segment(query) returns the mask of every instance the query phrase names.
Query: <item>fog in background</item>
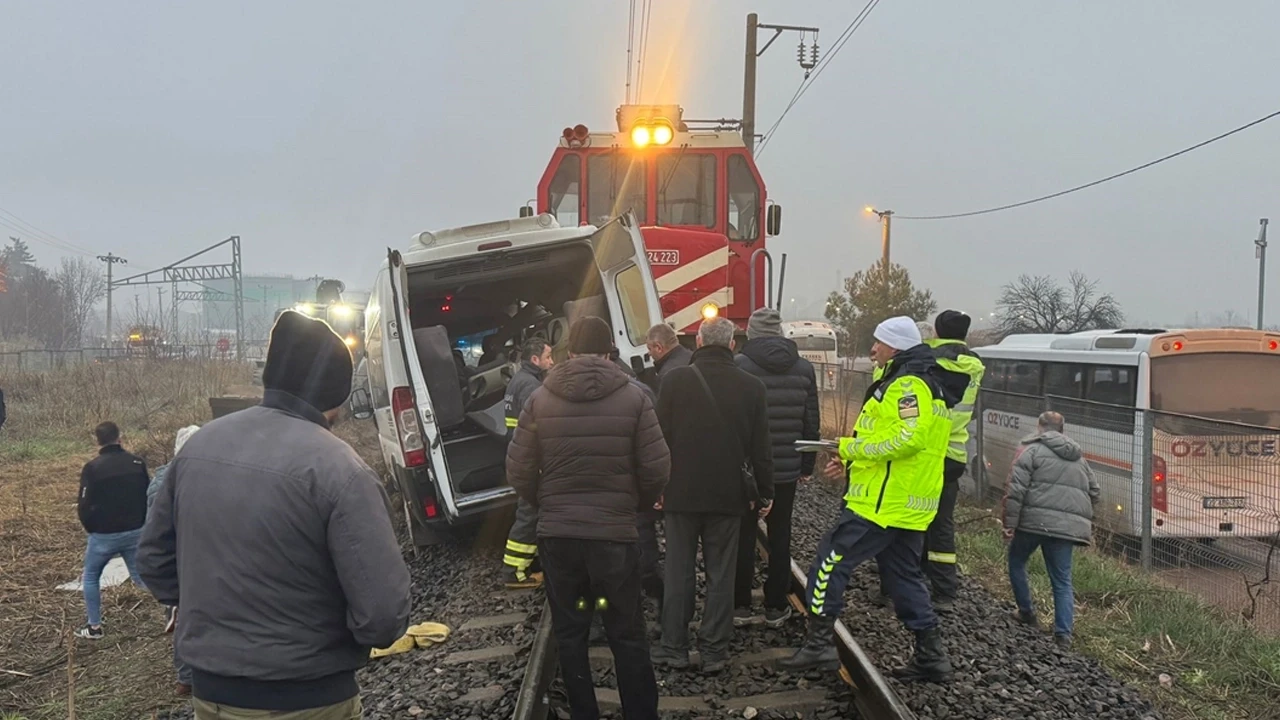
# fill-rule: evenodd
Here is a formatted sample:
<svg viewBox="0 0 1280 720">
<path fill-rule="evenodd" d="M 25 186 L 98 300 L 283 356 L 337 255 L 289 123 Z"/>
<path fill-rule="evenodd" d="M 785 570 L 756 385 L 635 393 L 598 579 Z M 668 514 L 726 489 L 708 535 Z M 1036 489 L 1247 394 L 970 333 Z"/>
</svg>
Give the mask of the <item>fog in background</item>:
<svg viewBox="0 0 1280 720">
<path fill-rule="evenodd" d="M 530 198 L 565 125 L 610 129 L 624 90 L 628 2 L 339 2 L 96 3 L 0 1 L 5 52 L 0 67 L 0 207 L 91 254 L 113 252 L 129 259 L 125 272 L 156 268 L 235 233 L 243 238 L 245 271 L 338 277 L 354 288 L 369 286 L 388 246 L 404 248 L 415 232 L 512 216 Z M 1257 0 L 1211 4 L 1131 1 L 941 3 L 924 0 L 885 0 L 788 116 L 759 160 L 770 196 L 785 207 L 784 232 L 769 249 L 788 254 L 787 296 L 798 314 L 819 315 L 826 292 L 879 257 L 879 227 L 860 210 L 868 203 L 906 215 L 968 211 L 1055 191 L 1148 161 L 1277 110 L 1279 4 Z M 1118 296 L 1132 321 L 1172 323 L 1229 309 L 1254 316 L 1257 270 L 1253 247 L 1260 216 L 1280 217 L 1280 118 L 1160 167 L 1058 200 L 985 217 L 934 223 L 894 221 L 893 256 L 945 306 L 989 313 L 1002 285 L 1019 275 L 1084 271 Z M 643 101 L 680 103 L 695 118 L 740 117 L 745 14 L 759 11 L 762 22 L 817 25 L 825 54 L 863 3 L 820 1 L 655 0 Z M 800 82 L 795 35 L 784 35 L 760 60 L 758 128 L 768 129 Z M 64 252 L 26 235 L 41 264 L 52 265 Z M 1280 286 L 1267 304 L 1271 323 L 1280 318 Z"/>
</svg>

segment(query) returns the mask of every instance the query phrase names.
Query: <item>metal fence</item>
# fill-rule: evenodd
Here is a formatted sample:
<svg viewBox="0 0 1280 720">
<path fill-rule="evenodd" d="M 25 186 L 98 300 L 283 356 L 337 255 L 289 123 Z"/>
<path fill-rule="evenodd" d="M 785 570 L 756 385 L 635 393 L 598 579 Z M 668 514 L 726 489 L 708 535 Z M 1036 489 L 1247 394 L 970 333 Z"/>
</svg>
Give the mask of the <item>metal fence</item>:
<svg viewBox="0 0 1280 720">
<path fill-rule="evenodd" d="M 987 390 L 981 391 L 971 434 L 969 476 L 963 482 L 974 503 L 999 510 L 1014 461 L 1025 438 L 1035 434 L 1038 416 L 1048 409 L 1064 415 L 1067 434 L 1079 443 L 1101 489 L 1101 499 L 1095 510 L 1095 550 L 1114 556 L 1170 586 L 1184 590 L 1270 634 L 1280 634 L 1280 429 L 1052 396 L 1046 397 Z M 817 365 L 824 438 L 848 434 L 855 423 L 871 378 L 869 370 L 845 365 Z"/>
<path fill-rule="evenodd" d="M 28 350 L 9 352 L 0 352 L 0 369 L 36 372 L 61 369 L 78 365 L 139 359 L 168 360 L 174 359 L 235 360 L 235 350 L 220 351 L 215 344 L 192 344 L 139 349 L 111 348 L 90 348 L 59 350 Z"/>
<path fill-rule="evenodd" d="M 1269 633 L 1280 633 L 1280 429 L 1050 396 L 1040 397 L 986 390 L 980 393 L 976 423 L 974 461 L 970 464 L 976 502 L 998 507 L 1023 439 L 1035 434 L 1038 414 L 1049 409 L 1060 413 L 1066 419 L 1066 433 L 1079 443 L 1101 489 L 1101 500 L 1094 512 L 1095 546 L 1157 576 L 1162 582 L 1187 591 Z"/>
</svg>

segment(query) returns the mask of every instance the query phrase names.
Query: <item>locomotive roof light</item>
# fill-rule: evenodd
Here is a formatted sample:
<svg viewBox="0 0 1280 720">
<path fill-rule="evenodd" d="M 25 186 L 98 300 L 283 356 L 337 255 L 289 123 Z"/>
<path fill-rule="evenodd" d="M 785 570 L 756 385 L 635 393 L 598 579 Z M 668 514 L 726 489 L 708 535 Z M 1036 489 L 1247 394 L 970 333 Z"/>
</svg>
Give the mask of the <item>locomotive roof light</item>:
<svg viewBox="0 0 1280 720">
<path fill-rule="evenodd" d="M 674 138 L 675 131 L 670 121 L 664 118 L 656 118 L 651 120 L 645 119 L 639 121 L 631 128 L 631 140 L 634 147 L 643 148 L 651 145 L 664 146 L 670 144 Z"/>
<path fill-rule="evenodd" d="M 707 302 L 701 309 L 701 313 L 704 319 L 709 321 L 719 316 L 719 307 L 713 302 Z"/>
<path fill-rule="evenodd" d="M 648 146 L 652 139 L 652 134 L 649 127 L 645 125 L 637 125 L 631 129 L 631 137 L 632 143 L 635 147 L 640 148 Z"/>
</svg>

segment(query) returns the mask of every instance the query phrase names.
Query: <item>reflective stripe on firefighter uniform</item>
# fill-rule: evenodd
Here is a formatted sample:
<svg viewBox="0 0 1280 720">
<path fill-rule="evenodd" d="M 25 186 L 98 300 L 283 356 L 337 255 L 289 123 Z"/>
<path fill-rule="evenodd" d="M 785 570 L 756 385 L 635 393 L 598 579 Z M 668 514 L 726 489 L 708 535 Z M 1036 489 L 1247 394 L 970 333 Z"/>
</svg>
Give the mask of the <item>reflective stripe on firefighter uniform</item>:
<svg viewBox="0 0 1280 720">
<path fill-rule="evenodd" d="M 969 438 L 969 429 L 985 368 L 978 356 L 973 353 L 963 341 L 957 340 L 934 339 L 926 342 L 934 351 L 936 361 L 944 371 L 965 375 L 969 380 L 961 400 L 951 411 L 952 422 L 947 457 L 959 463 L 967 463 L 967 445 Z"/>
<path fill-rule="evenodd" d="M 503 558 L 504 564 L 512 568 L 521 583 L 527 579 L 529 569 L 537 555 L 536 538 L 537 510 L 521 498 L 517 503 L 515 518 L 510 530 Z M 526 360 L 509 382 L 504 399 L 507 442 L 511 440 L 524 404 L 532 394 L 542 383 L 545 372 Z"/>
</svg>

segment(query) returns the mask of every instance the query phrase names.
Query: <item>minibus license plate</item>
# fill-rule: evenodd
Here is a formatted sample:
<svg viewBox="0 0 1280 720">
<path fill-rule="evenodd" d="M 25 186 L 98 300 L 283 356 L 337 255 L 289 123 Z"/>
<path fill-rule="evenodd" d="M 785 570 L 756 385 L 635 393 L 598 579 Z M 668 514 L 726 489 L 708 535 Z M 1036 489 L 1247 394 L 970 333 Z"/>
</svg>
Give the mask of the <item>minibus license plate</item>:
<svg viewBox="0 0 1280 720">
<path fill-rule="evenodd" d="M 1208 509 L 1244 509 L 1246 506 L 1247 497 L 1203 497 L 1203 508 Z"/>
</svg>

